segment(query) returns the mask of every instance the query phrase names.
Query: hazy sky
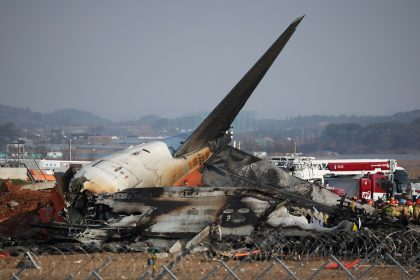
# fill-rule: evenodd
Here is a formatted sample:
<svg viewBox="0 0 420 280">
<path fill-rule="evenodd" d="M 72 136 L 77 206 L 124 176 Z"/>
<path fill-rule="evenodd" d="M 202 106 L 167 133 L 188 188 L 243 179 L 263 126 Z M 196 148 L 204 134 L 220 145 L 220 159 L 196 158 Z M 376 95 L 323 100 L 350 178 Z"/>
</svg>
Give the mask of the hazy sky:
<svg viewBox="0 0 420 280">
<path fill-rule="evenodd" d="M 320 114 L 346 114 L 383 115 L 420 108 L 420 1 L 335 1 L 103 1 L 29 1 L 1 0 L 0 8 L 0 104 L 21 107 L 30 107 L 33 111 L 48 112 L 64 108 L 75 108 L 88 111 L 113 120 L 122 120 L 154 113 L 169 117 L 180 116 L 187 113 L 212 110 L 271 44 L 295 18 L 304 14 L 305 18 L 281 54 L 249 100 L 245 109 L 258 111 L 258 117 L 282 118 L 288 116 Z"/>
</svg>

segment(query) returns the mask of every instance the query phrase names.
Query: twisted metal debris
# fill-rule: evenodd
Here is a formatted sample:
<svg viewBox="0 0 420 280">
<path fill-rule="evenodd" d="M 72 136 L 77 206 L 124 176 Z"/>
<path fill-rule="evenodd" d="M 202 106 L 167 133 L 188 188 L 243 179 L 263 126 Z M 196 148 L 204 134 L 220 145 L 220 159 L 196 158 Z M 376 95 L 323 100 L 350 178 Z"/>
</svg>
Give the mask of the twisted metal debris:
<svg viewBox="0 0 420 280">
<path fill-rule="evenodd" d="M 404 265 L 411 265 L 416 263 L 420 263 L 420 232 L 413 230 L 400 230 L 391 232 L 375 231 L 366 229 L 356 232 L 351 232 L 343 231 L 327 233 L 320 235 L 292 236 L 286 236 L 280 231 L 273 230 L 269 232 L 265 232 L 243 240 L 228 239 L 217 241 L 211 246 L 213 254 L 222 255 L 225 257 L 235 257 L 235 253 L 227 254 L 224 252 L 235 252 L 246 249 L 250 253 L 251 259 L 262 260 L 274 259 L 278 257 L 296 259 L 314 257 L 326 257 L 333 255 L 343 258 L 358 258 L 363 259 L 375 256 L 382 256 L 387 253 Z"/>
<path fill-rule="evenodd" d="M 389 232 L 374 230 L 365 229 L 355 232 L 339 231 L 327 233 L 321 235 L 287 236 L 281 231 L 273 230 L 266 232 L 257 233 L 252 236 L 239 239 L 234 237 L 217 240 L 214 236 L 203 245 L 208 247 L 207 255 L 211 257 L 234 258 L 238 255 L 234 253 L 239 251 L 252 252 L 247 255 L 250 260 L 269 260 L 277 258 L 297 259 L 315 257 L 326 257 L 333 255 L 342 258 L 350 258 L 371 259 L 378 256 L 390 255 L 403 265 L 412 265 L 420 262 L 420 232 L 413 230 L 400 230 Z M 37 255 L 74 254 L 85 254 L 105 252 L 120 253 L 145 252 L 148 247 L 147 243 L 116 243 L 95 244 L 60 243 L 50 244 L 22 244 L 3 248 L 15 256 L 24 255 L 29 249 Z"/>
</svg>

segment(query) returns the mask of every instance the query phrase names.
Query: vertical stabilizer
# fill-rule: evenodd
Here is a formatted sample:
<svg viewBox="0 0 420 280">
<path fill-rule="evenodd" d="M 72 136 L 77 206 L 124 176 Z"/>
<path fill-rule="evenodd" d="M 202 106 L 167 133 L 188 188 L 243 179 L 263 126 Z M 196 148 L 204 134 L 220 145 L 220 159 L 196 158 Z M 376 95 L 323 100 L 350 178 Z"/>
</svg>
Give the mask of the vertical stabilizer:
<svg viewBox="0 0 420 280">
<path fill-rule="evenodd" d="M 210 141 L 222 136 L 228 129 L 254 90 L 262 79 L 290 38 L 303 18 L 303 16 L 293 21 L 290 25 L 255 64 L 244 76 L 221 102 L 217 106 L 198 127 L 174 154 L 177 157 L 193 152 L 203 147 Z"/>
</svg>

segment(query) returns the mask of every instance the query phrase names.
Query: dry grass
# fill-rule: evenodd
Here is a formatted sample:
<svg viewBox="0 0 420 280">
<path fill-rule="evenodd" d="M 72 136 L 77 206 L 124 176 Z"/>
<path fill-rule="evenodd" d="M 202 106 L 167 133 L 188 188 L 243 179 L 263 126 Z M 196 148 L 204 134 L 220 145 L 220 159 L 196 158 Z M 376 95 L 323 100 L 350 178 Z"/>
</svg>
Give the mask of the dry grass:
<svg viewBox="0 0 420 280">
<path fill-rule="evenodd" d="M 408 173 L 411 180 L 419 180 L 420 178 L 420 160 L 399 160 L 398 163 L 400 166 L 406 169 Z"/>
</svg>

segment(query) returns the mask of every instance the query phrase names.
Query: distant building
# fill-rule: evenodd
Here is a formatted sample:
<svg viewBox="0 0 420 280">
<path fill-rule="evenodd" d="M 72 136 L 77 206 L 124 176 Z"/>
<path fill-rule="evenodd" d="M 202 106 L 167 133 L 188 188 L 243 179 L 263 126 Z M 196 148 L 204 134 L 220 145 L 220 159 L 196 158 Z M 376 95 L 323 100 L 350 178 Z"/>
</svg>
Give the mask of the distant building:
<svg viewBox="0 0 420 280">
<path fill-rule="evenodd" d="M 56 159 L 62 159 L 63 157 L 63 153 L 61 152 L 48 152 L 47 154 L 47 158 Z"/>
</svg>

